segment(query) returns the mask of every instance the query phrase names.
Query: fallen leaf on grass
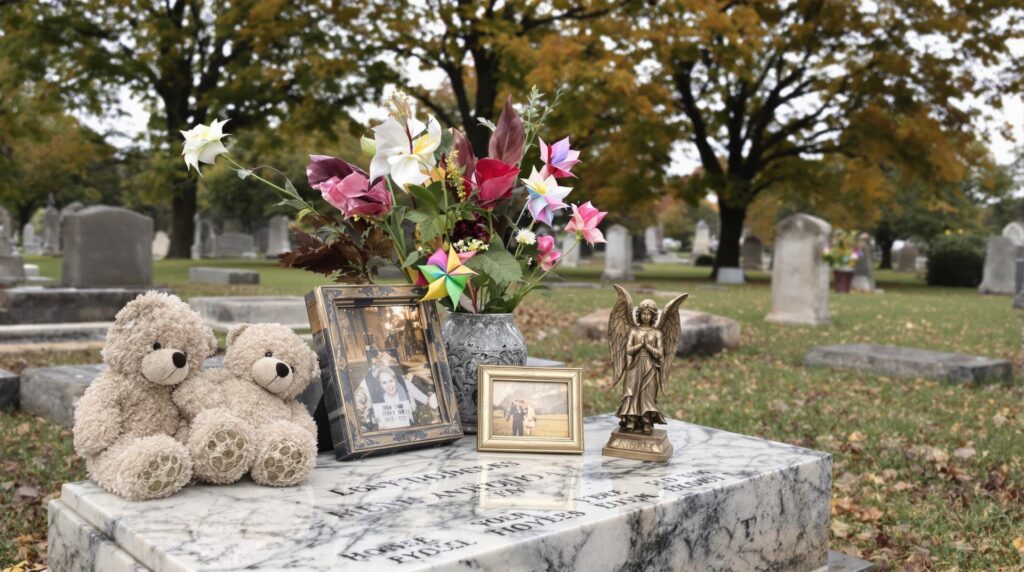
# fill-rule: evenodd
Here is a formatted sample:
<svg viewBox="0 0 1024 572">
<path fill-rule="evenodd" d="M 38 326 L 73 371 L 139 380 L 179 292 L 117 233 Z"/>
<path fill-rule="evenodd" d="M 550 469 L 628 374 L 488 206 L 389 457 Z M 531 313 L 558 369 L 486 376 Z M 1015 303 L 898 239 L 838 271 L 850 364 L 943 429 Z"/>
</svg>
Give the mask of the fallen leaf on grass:
<svg viewBox="0 0 1024 572">
<path fill-rule="evenodd" d="M 41 493 L 33 487 L 27 485 L 23 485 L 16 490 L 14 496 L 16 502 L 27 503 L 38 499 Z"/>
<path fill-rule="evenodd" d="M 954 450 L 953 455 L 960 459 L 968 459 L 973 457 L 977 454 L 973 447 L 962 447 Z"/>
<path fill-rule="evenodd" d="M 992 418 L 992 422 L 998 429 L 1007 423 L 1007 418 L 1001 414 L 997 413 Z"/>
<path fill-rule="evenodd" d="M 1013 540 L 1012 545 L 1020 554 L 1024 555 L 1024 537 L 1018 537 Z"/>
<path fill-rule="evenodd" d="M 836 538 L 845 539 L 850 536 L 850 529 L 849 525 L 841 521 L 837 520 L 833 520 L 831 524 L 831 532 Z"/>
<path fill-rule="evenodd" d="M 24 435 L 30 431 L 30 424 L 28 422 L 19 424 L 16 428 L 17 435 Z"/>
</svg>

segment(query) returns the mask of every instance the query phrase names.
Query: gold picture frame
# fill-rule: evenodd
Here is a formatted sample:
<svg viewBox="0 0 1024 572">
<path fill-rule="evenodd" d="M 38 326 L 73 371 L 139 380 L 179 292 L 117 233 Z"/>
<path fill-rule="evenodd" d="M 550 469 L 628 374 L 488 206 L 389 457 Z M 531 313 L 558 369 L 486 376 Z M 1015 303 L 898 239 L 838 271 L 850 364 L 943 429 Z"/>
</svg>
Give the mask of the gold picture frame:
<svg viewBox="0 0 1024 572">
<path fill-rule="evenodd" d="M 478 367 L 478 451 L 582 454 L 584 450 L 582 404 L 582 369 L 576 368 L 529 367 L 482 365 Z"/>
</svg>

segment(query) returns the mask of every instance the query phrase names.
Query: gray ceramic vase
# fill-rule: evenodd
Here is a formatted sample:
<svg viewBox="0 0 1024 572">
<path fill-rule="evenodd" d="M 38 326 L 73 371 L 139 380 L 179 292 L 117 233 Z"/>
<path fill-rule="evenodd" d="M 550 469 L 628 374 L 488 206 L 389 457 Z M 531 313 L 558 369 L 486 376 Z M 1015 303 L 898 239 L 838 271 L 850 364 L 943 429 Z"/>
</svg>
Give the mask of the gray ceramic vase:
<svg viewBox="0 0 1024 572">
<path fill-rule="evenodd" d="M 477 434 L 477 367 L 482 364 L 520 366 L 526 365 L 527 353 L 525 339 L 515 323 L 513 314 L 488 314 L 448 313 L 442 325 L 442 337 L 445 345 L 453 383 L 457 396 L 461 421 L 466 434 Z"/>
</svg>

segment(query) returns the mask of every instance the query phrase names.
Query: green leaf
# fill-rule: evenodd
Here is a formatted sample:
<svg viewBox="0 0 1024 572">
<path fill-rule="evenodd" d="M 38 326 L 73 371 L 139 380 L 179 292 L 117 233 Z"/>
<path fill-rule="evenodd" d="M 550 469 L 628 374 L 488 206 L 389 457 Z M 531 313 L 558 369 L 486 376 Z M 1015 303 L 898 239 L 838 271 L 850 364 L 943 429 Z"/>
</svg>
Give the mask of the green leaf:
<svg viewBox="0 0 1024 572">
<path fill-rule="evenodd" d="M 418 225 L 420 236 L 420 241 L 425 243 L 429 242 L 443 234 L 445 230 L 446 215 L 434 215 Z"/>
<path fill-rule="evenodd" d="M 285 187 L 291 194 L 292 192 L 293 197 L 297 199 L 301 198 L 297 190 L 290 180 L 286 178 L 285 181 Z"/>
<path fill-rule="evenodd" d="M 503 249 L 496 248 L 478 254 L 466 262 L 466 266 L 498 285 L 500 291 L 502 285 L 521 280 L 523 276 L 522 270 L 518 262 L 510 253 Z"/>
<path fill-rule="evenodd" d="M 417 209 L 421 209 L 428 208 L 433 211 L 438 211 L 438 197 L 440 189 L 440 183 L 436 182 L 426 188 L 416 185 L 411 185 L 408 187 L 410 192 L 417 201 Z"/>
<path fill-rule="evenodd" d="M 418 262 L 422 255 L 418 251 L 414 251 L 409 253 L 405 260 L 404 260 L 400 268 L 407 268 L 412 266 Z"/>
<path fill-rule="evenodd" d="M 288 206 L 295 209 L 297 211 L 301 211 L 307 208 L 306 204 L 304 201 L 297 199 L 284 199 L 277 203 L 277 206 Z"/>
<path fill-rule="evenodd" d="M 428 213 L 421 210 L 412 210 L 407 213 L 405 218 L 417 224 L 425 223 L 428 219 L 438 216 L 433 213 Z"/>
</svg>

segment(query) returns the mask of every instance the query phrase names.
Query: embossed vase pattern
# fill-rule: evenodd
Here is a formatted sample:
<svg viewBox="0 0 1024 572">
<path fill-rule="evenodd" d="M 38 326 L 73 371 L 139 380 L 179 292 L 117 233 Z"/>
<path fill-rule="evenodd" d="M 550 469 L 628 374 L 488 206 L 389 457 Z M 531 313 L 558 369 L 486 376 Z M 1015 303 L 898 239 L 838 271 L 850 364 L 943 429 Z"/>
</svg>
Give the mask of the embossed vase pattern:
<svg viewBox="0 0 1024 572">
<path fill-rule="evenodd" d="M 464 432 L 468 434 L 477 434 L 477 369 L 480 364 L 522 366 L 526 364 L 527 352 L 525 339 L 515 323 L 513 314 L 483 314 L 449 313 L 442 324 L 442 335 L 448 356 L 448 361 L 457 398 Z"/>
</svg>

